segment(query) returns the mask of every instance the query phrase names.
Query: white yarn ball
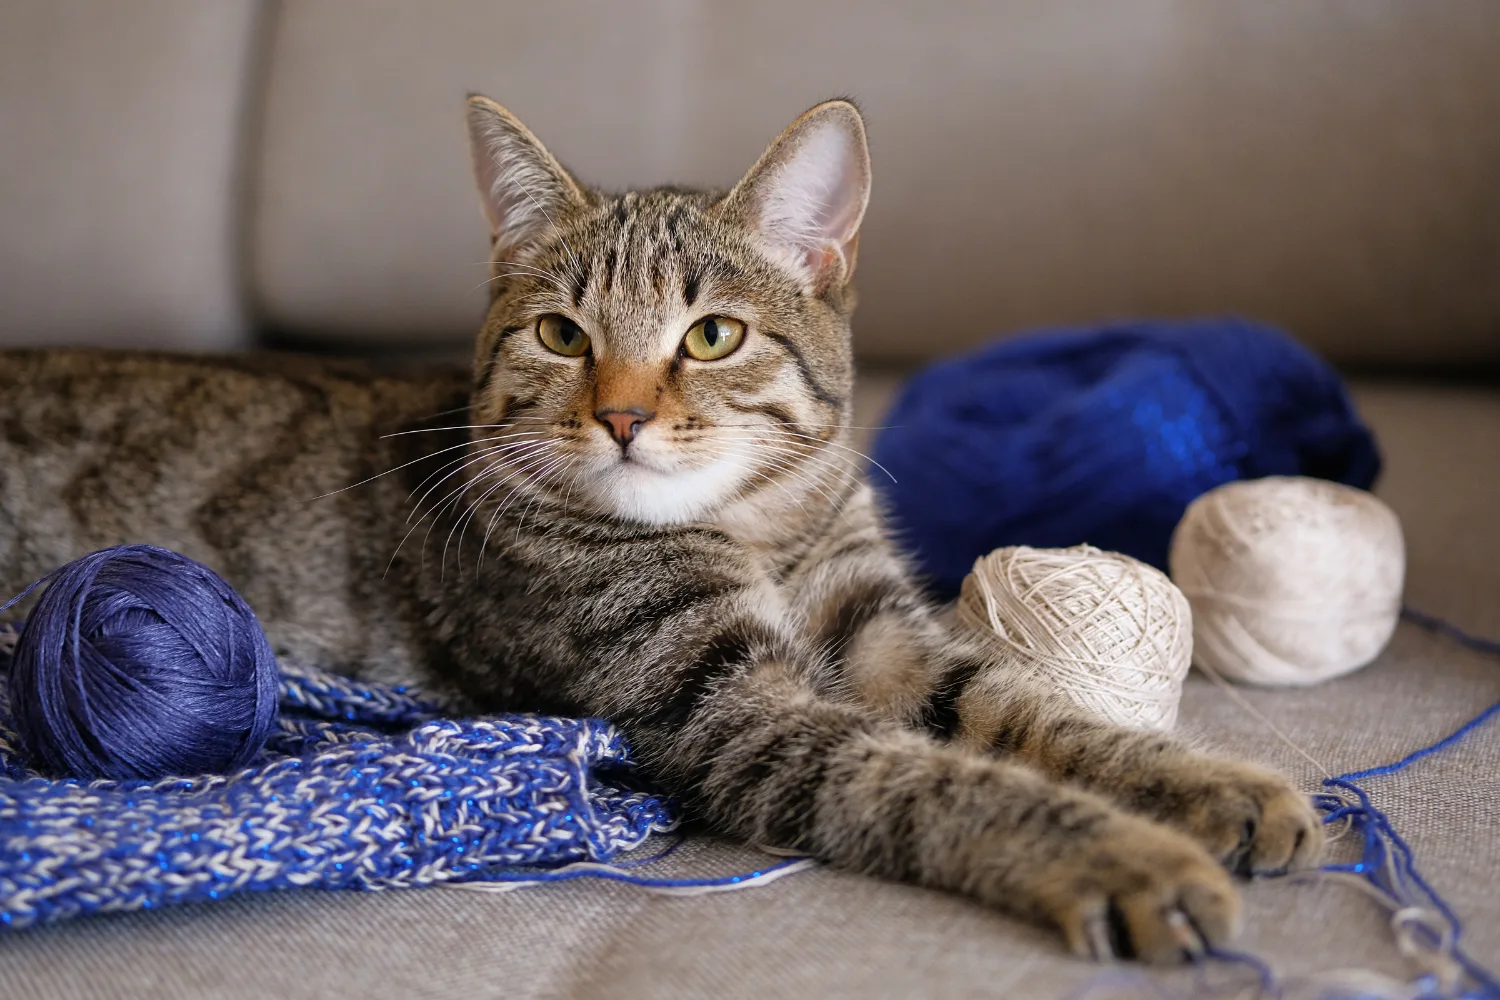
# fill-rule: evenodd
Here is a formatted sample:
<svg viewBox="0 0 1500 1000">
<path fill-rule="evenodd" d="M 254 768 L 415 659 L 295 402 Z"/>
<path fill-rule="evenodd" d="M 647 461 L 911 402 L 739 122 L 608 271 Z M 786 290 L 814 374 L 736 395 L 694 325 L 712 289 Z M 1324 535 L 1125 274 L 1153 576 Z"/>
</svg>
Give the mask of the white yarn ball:
<svg viewBox="0 0 1500 1000">
<path fill-rule="evenodd" d="M 1323 480 L 1298 477 L 1273 477 L 1225 484 L 1192 502 L 1174 533 L 1169 556 L 1171 575 L 1192 604 L 1196 663 L 1229 678 L 1257 685 L 1309 686 L 1347 673 L 1373 660 L 1389 641 L 1400 615 L 1406 552 L 1396 513 L 1370 493 Z"/>
<path fill-rule="evenodd" d="M 978 560 L 963 585 L 957 609 L 960 620 L 973 627 L 994 631 L 1010 657 L 1068 694 L 1079 705 L 1107 721 L 1132 728 L 1165 731 L 1175 725 L 1183 680 L 1190 666 L 1192 625 L 1188 601 L 1163 573 L 1130 557 L 1084 545 L 1066 549 L 1001 548 Z"/>
</svg>

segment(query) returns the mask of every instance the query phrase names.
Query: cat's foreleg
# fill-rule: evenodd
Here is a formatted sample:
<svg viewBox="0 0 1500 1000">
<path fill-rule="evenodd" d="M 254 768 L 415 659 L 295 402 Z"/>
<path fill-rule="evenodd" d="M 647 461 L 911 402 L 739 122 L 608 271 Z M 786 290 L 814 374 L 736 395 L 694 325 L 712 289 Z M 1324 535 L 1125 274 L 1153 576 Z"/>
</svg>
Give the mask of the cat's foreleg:
<svg viewBox="0 0 1500 1000">
<path fill-rule="evenodd" d="M 805 851 L 838 867 L 966 894 L 988 905 L 1057 926 L 1078 954 L 1175 961 L 1227 940 L 1238 929 L 1239 902 L 1226 872 L 1194 841 L 1160 824 L 1123 812 L 1095 794 L 1053 782 L 1030 768 L 939 742 L 812 689 L 804 667 L 778 655 L 756 625 L 739 634 L 732 624 L 698 654 L 679 687 L 664 692 L 658 707 L 621 719 L 648 768 L 694 812 L 725 832 L 762 844 Z"/>
<path fill-rule="evenodd" d="M 1131 811 L 1165 822 L 1194 836 L 1228 867 L 1240 874 L 1274 874 L 1306 866 L 1318 857 L 1325 837 L 1308 797 L 1296 790 L 1284 776 L 1255 764 L 1198 753 L 1163 735 L 1129 730 L 1093 719 L 1066 698 L 1000 667 L 974 669 L 962 654 L 954 658 L 956 672 L 968 679 L 949 684 L 958 743 L 1016 757 L 1055 779 L 1098 791 Z"/>
</svg>

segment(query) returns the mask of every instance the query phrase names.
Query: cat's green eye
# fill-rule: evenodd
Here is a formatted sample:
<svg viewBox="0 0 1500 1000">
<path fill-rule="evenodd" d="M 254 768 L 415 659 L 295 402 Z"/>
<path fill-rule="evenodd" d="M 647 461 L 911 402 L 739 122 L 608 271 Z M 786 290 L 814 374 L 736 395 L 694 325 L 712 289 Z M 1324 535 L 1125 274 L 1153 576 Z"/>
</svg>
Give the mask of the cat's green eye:
<svg viewBox="0 0 1500 1000">
<path fill-rule="evenodd" d="M 582 356 L 590 347 L 590 339 L 575 322 L 558 315 L 548 315 L 541 318 L 538 323 L 538 335 L 541 342 L 550 350 L 558 354 L 570 357 Z"/>
<path fill-rule="evenodd" d="M 746 328 L 742 322 L 728 317 L 715 316 L 702 319 L 691 328 L 683 341 L 683 349 L 691 357 L 700 361 L 710 361 L 722 358 L 733 352 L 743 340 Z"/>
</svg>

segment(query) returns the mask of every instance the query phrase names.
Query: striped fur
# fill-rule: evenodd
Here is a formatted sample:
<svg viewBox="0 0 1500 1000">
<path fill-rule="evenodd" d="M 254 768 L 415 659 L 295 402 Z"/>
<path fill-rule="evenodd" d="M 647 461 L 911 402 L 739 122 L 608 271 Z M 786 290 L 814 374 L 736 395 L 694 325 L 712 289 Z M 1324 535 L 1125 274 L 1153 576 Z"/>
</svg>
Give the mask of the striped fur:
<svg viewBox="0 0 1500 1000">
<path fill-rule="evenodd" d="M 394 378 L 363 368 L 265 358 L 215 359 L 43 351 L 0 355 L 0 586 L 12 592 L 53 566 L 106 543 L 146 540 L 177 548 L 228 575 L 261 614 L 280 656 L 379 678 L 419 681 L 460 707 L 601 715 L 622 725 L 650 773 L 722 832 L 811 853 L 848 869 L 955 891 L 1058 927 L 1078 953 L 1173 960 L 1229 938 L 1240 917 L 1230 875 L 1280 871 L 1314 859 L 1322 840 L 1311 806 L 1279 775 L 1085 719 L 1066 700 L 996 668 L 982 636 L 963 634 L 926 601 L 886 536 L 850 440 L 852 279 L 869 174 L 861 119 L 847 101 L 819 105 L 794 124 L 727 195 L 668 188 L 610 196 L 579 185 L 505 109 L 477 96 L 469 104 L 476 168 L 496 251 L 492 304 L 469 373 Z M 709 316 L 743 322 L 744 342 L 720 360 L 695 360 L 682 345 L 688 330 Z M 565 317 L 590 343 L 573 357 L 547 349 L 537 333 L 541 316 Z"/>
</svg>

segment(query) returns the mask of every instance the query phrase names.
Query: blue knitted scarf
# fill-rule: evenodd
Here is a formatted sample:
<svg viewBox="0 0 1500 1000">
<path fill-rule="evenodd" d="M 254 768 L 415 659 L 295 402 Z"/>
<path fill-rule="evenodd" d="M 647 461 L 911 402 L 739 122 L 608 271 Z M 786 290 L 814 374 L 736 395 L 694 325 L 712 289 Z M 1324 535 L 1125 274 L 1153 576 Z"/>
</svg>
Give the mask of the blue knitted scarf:
<svg viewBox="0 0 1500 1000">
<path fill-rule="evenodd" d="M 501 876 L 512 867 L 606 860 L 676 823 L 670 803 L 632 786 L 630 753 L 618 730 L 604 722 L 521 715 L 453 720 L 403 689 L 363 683 L 319 672 L 282 670 L 280 727 L 250 766 L 236 773 L 140 782 L 52 780 L 32 772 L 18 754 L 14 732 L 0 723 L 0 927 L 22 927 L 90 913 L 144 909 L 247 891 L 298 887 L 380 889 Z"/>
</svg>

